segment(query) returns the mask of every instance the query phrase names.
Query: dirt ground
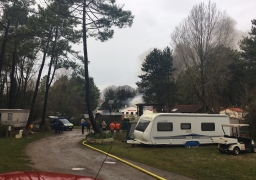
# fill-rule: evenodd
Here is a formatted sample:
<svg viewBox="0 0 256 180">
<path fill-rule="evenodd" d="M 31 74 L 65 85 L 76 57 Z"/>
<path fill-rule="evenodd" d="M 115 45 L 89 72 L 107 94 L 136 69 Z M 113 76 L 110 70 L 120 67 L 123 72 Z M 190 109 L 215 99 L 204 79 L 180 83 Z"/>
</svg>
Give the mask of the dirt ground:
<svg viewBox="0 0 256 180">
<path fill-rule="evenodd" d="M 62 134 L 52 134 L 54 135 L 34 142 L 28 145 L 26 149 L 26 153 L 34 164 L 33 167 L 36 170 L 40 171 L 55 172 L 89 176 L 93 178 L 97 177 L 98 179 L 109 180 L 137 180 L 148 179 L 146 180 L 156 179 L 156 178 L 117 160 L 110 157 L 106 157 L 106 155 L 89 148 L 79 143 L 81 140 L 85 139 L 85 135 L 81 133 L 81 129 L 74 129 L 71 131 L 66 131 Z M 124 159 L 125 160 L 150 172 L 156 175 L 169 180 L 189 180 L 190 178 L 178 175 L 165 171 L 160 170 L 149 166 Z"/>
</svg>

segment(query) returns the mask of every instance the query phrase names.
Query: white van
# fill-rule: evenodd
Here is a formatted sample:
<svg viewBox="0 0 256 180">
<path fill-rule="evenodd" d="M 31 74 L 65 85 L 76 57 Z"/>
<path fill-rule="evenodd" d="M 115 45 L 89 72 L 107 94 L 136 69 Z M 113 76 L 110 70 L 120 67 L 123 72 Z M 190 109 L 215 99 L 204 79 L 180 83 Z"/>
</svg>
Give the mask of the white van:
<svg viewBox="0 0 256 180">
<path fill-rule="evenodd" d="M 153 113 L 149 114 L 143 114 L 140 118 L 135 128 L 134 133 L 134 140 L 127 140 L 127 143 L 132 144 L 137 144 L 160 145 L 181 145 L 190 146 L 191 144 L 195 144 L 199 146 L 201 144 L 208 144 L 215 143 L 210 139 L 213 137 L 219 137 L 223 136 L 223 132 L 221 124 L 230 124 L 228 115 L 218 114 L 201 114 L 179 113 Z M 230 128 L 226 127 L 225 131 L 230 134 Z"/>
</svg>

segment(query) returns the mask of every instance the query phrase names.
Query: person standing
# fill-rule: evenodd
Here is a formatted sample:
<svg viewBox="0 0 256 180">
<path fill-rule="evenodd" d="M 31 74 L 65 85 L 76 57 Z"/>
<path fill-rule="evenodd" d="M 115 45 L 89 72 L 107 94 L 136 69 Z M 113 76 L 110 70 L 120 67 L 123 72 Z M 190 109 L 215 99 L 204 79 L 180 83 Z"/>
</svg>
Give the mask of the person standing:
<svg viewBox="0 0 256 180">
<path fill-rule="evenodd" d="M 118 134 L 121 128 L 121 126 L 119 122 L 118 121 L 115 125 L 116 131 Z"/>
<path fill-rule="evenodd" d="M 59 133 L 58 132 L 58 120 L 56 119 L 54 120 L 54 124 L 55 134 Z"/>
<path fill-rule="evenodd" d="M 107 125 L 104 120 L 102 123 L 102 129 L 105 133 Z"/>
<path fill-rule="evenodd" d="M 85 121 L 84 119 L 81 119 L 81 124 L 82 130 L 82 134 L 84 134 Z"/>
<path fill-rule="evenodd" d="M 85 126 L 86 124 L 87 130 L 87 132 L 91 132 L 90 131 L 91 124 L 90 121 L 87 120 Z"/>
<path fill-rule="evenodd" d="M 58 120 L 58 124 L 59 134 L 63 134 L 63 126 L 64 126 L 63 122 L 59 119 Z"/>
<path fill-rule="evenodd" d="M 112 121 L 111 124 L 109 126 L 111 133 L 112 136 L 114 134 L 115 126 L 115 125 Z"/>
</svg>

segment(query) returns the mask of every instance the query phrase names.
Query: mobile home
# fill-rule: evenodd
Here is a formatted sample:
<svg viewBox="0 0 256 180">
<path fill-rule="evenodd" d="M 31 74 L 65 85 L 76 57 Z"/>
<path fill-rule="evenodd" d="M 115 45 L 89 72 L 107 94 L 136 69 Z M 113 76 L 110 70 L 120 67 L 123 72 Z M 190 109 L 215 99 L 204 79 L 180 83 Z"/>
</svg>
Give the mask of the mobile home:
<svg viewBox="0 0 256 180">
<path fill-rule="evenodd" d="M 15 127 L 25 127 L 29 116 L 29 113 L 30 111 L 26 109 L 0 109 L 0 124 L 5 125 L 11 125 Z"/>
<path fill-rule="evenodd" d="M 229 124 L 229 116 L 222 114 L 199 114 L 165 113 L 153 113 L 149 114 L 143 114 L 140 118 L 135 128 L 134 133 L 134 140 L 128 140 L 127 143 L 134 144 L 163 145 L 184 145 L 190 142 L 196 142 L 199 144 L 210 144 L 214 142 L 210 139 L 213 137 L 219 137 L 223 136 L 223 132 L 221 124 Z M 226 127 L 225 131 L 229 133 L 230 129 Z"/>
</svg>

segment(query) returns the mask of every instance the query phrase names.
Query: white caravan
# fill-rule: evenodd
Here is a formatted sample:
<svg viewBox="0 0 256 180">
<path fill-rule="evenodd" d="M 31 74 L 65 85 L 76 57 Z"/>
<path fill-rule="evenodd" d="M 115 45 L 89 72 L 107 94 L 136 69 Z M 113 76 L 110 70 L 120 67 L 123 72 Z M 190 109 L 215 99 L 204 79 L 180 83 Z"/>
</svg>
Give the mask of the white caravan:
<svg viewBox="0 0 256 180">
<path fill-rule="evenodd" d="M 15 127 L 25 127 L 28 120 L 29 114 L 30 111 L 26 109 L 0 109 L 0 124 L 5 125 L 11 125 Z"/>
<path fill-rule="evenodd" d="M 213 137 L 219 137 L 223 136 L 223 132 L 221 124 L 229 124 L 229 118 L 227 115 L 219 114 L 205 114 L 171 113 L 153 113 L 149 114 L 143 114 L 140 118 L 135 128 L 134 133 L 134 140 L 127 140 L 127 143 L 132 144 L 137 144 L 160 145 L 182 145 L 190 147 L 192 145 L 208 144 L 215 143 L 210 139 Z M 229 135 L 230 128 L 228 127 L 224 129 Z"/>
</svg>

